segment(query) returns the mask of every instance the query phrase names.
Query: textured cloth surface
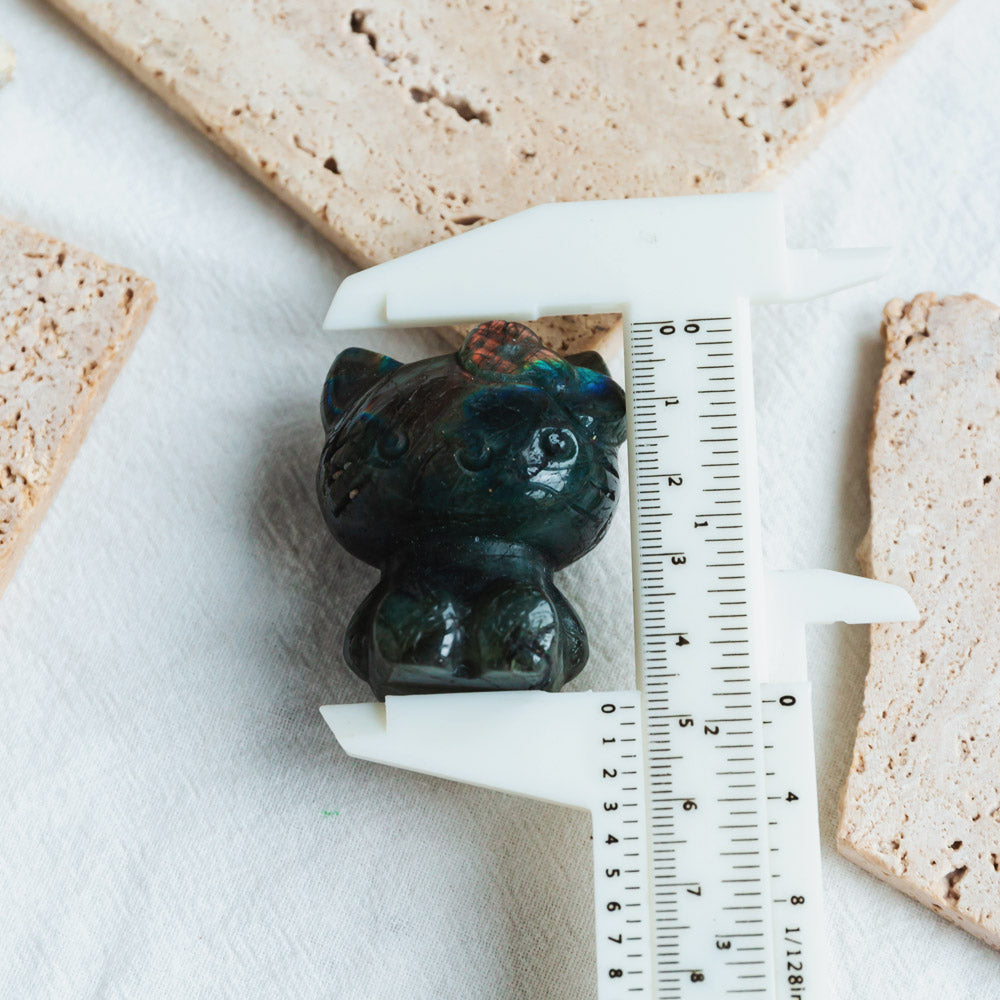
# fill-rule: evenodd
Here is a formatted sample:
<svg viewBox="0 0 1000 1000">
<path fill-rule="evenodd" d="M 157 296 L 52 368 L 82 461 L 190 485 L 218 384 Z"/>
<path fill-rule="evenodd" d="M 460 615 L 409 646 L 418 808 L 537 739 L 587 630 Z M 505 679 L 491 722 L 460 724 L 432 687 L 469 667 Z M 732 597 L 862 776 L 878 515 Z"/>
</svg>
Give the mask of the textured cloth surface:
<svg viewBox="0 0 1000 1000">
<path fill-rule="evenodd" d="M 348 618 L 375 576 L 336 549 L 317 512 L 312 483 L 320 445 L 318 390 L 333 354 L 351 341 L 411 360 L 443 346 L 428 334 L 332 336 L 318 326 L 346 263 L 314 232 L 43 4 L 4 0 L 0 28 L 19 53 L 18 76 L 0 92 L 0 211 L 128 265 L 157 281 L 159 304 L 0 606 L 0 997 L 298 1000 L 578 1000 L 595 997 L 588 821 L 585 815 L 347 759 L 316 710 L 322 703 L 368 700 L 369 692 L 345 668 L 338 648 Z M 878 321 L 885 300 L 929 289 L 1000 297 L 999 63 L 1000 12 L 991 0 L 963 0 L 879 81 L 785 185 L 791 243 L 802 247 L 891 242 L 899 248 L 893 272 L 878 283 L 814 303 L 756 310 L 754 320 L 765 556 L 772 568 L 821 566 L 850 571 L 867 522 L 866 445 L 873 393 L 882 366 Z M 866 631 L 837 625 L 810 633 L 833 997 L 837 1000 L 967 1000 L 1000 997 L 1000 956 L 838 857 L 834 848 L 837 796 L 849 766 L 867 659 Z M 629 684 L 631 635 L 627 524 L 620 516 L 602 547 L 562 576 L 562 586 L 590 627 L 594 659 L 575 686 L 610 689 Z"/>
<path fill-rule="evenodd" d="M 0 87 L 9 80 L 13 74 L 16 61 L 15 55 L 12 49 L 0 37 Z"/>
</svg>

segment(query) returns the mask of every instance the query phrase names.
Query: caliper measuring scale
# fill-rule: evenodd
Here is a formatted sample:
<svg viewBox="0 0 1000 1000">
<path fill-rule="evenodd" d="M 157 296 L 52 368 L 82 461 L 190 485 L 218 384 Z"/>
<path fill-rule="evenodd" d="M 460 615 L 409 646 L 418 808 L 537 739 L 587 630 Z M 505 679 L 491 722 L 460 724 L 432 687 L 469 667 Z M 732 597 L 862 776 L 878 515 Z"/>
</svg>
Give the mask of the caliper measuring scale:
<svg viewBox="0 0 1000 1000">
<path fill-rule="evenodd" d="M 576 693 L 510 692 L 389 697 L 384 704 L 326 706 L 321 711 L 345 750 L 354 756 L 590 810 L 593 817 L 598 997 L 602 1000 L 761 997 L 771 1000 L 819 1000 L 827 995 L 813 740 L 804 643 L 805 623 L 897 621 L 916 617 L 906 592 L 882 583 L 820 570 L 765 573 L 762 562 L 749 328 L 749 303 L 791 301 L 821 295 L 879 276 L 887 264 L 885 250 L 787 251 L 781 200 L 777 194 L 745 194 L 542 205 L 345 279 L 326 318 L 329 329 L 447 324 L 497 318 L 527 321 L 546 315 L 621 312 L 625 346 L 637 690 Z"/>
</svg>

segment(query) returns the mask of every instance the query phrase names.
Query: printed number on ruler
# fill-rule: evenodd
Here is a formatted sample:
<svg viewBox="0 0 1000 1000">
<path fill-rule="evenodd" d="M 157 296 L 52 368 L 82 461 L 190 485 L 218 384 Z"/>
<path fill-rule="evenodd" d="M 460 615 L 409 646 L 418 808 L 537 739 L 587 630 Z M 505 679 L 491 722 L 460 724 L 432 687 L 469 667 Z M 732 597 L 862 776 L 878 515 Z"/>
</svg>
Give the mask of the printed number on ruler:
<svg viewBox="0 0 1000 1000">
<path fill-rule="evenodd" d="M 808 983 L 813 985 L 810 995 L 816 993 L 815 983 L 825 980 L 823 926 L 821 914 L 822 895 L 818 861 L 820 847 L 815 819 L 817 815 L 813 752 L 810 686 L 804 682 L 763 684 L 762 695 L 769 825 L 777 1000 L 806 1000 Z"/>
<path fill-rule="evenodd" d="M 600 975 L 618 984 L 622 996 L 646 991 L 649 955 L 643 764 L 640 694 L 636 692 L 625 701 L 608 701 L 600 705 L 601 724 L 598 728 L 600 747 L 596 758 L 601 780 L 602 794 L 594 809 L 595 879 L 598 886 L 597 901 L 598 950 Z"/>
</svg>

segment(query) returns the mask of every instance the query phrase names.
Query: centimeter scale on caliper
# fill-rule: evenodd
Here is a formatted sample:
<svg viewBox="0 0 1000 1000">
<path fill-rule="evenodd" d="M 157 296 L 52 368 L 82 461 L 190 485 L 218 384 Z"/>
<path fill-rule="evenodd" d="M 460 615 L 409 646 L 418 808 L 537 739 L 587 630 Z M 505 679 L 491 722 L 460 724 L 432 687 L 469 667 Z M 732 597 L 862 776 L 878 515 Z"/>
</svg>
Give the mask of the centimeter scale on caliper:
<svg viewBox="0 0 1000 1000">
<path fill-rule="evenodd" d="M 389 697 L 384 704 L 326 706 L 321 711 L 345 750 L 354 756 L 590 810 L 593 822 L 598 1000 L 718 1000 L 725 997 L 820 1000 L 829 994 L 824 951 L 812 718 L 805 664 L 805 623 L 898 621 L 916 614 L 900 588 L 820 570 L 765 574 L 762 567 L 748 305 L 752 301 L 784 301 L 821 295 L 880 275 L 888 262 L 883 251 L 788 251 L 781 200 L 775 193 L 542 205 L 345 279 L 326 318 L 328 329 L 359 329 L 619 311 L 624 320 L 637 674 L 636 691 L 579 693 L 507 692 Z"/>
</svg>

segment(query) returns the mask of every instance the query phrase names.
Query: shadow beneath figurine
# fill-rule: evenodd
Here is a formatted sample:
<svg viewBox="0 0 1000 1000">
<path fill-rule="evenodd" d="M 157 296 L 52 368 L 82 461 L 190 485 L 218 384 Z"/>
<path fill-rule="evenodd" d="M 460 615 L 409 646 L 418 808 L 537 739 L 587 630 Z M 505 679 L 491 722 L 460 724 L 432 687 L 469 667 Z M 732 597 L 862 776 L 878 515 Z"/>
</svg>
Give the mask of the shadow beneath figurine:
<svg viewBox="0 0 1000 1000">
<path fill-rule="evenodd" d="M 323 704 L 372 701 L 371 690 L 348 669 L 342 653 L 344 635 L 352 613 L 378 577 L 376 572 L 353 558 L 336 543 L 326 528 L 316 499 L 315 478 L 323 437 L 315 394 L 306 398 L 283 401 L 263 423 L 267 430 L 251 480 L 257 487 L 247 495 L 251 506 L 248 517 L 253 548 L 262 568 L 262 585 L 268 588 L 268 605 L 273 609 L 268 633 L 262 637 L 263 656 L 272 670 L 280 672 L 295 702 L 313 726 L 323 726 L 317 709 Z"/>
<path fill-rule="evenodd" d="M 836 624 L 831 654 L 835 679 L 821 701 L 826 710 L 815 718 L 821 839 L 824 846 L 834 846 L 838 824 L 840 794 L 851 764 L 857 724 L 862 710 L 865 680 L 869 662 L 869 627 Z M 867 576 L 867 568 L 859 564 L 856 553 L 865 533 L 856 526 L 868 524 L 870 517 L 868 478 L 868 446 L 876 387 L 881 373 L 884 350 L 879 337 L 866 337 L 859 340 L 853 389 L 844 406 L 850 416 L 841 463 L 841 481 L 837 499 L 841 511 L 836 570 Z"/>
</svg>

